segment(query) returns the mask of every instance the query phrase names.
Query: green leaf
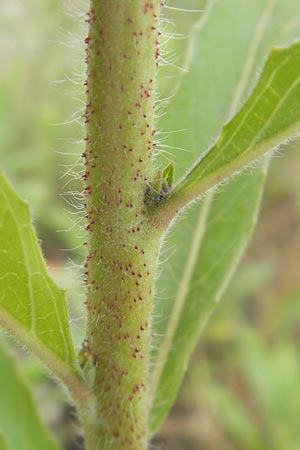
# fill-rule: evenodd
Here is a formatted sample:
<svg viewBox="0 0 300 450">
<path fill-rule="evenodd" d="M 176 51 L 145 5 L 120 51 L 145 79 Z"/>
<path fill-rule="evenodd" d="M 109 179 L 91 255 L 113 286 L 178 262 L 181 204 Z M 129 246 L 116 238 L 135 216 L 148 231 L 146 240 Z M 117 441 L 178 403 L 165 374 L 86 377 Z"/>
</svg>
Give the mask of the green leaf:
<svg viewBox="0 0 300 450">
<path fill-rule="evenodd" d="M 19 371 L 14 359 L 3 347 L 1 342 L 0 349 L 0 383 L 1 387 L 0 392 L 0 433 L 3 437 L 5 441 L 5 446 L 0 444 L 0 449 L 13 450 L 58 450 L 59 446 L 54 440 L 46 426 L 44 425 L 39 416 L 30 391 Z"/>
<path fill-rule="evenodd" d="M 3 437 L 1 433 L 0 435 L 0 450 L 7 450 L 7 448 L 5 444 L 4 438 Z"/>
<path fill-rule="evenodd" d="M 174 178 L 174 163 L 172 162 L 164 169 L 163 174 L 163 180 L 168 188 L 172 187 Z"/>
<path fill-rule="evenodd" d="M 255 224 L 266 173 L 266 162 L 261 168 L 239 175 L 222 189 L 221 193 L 213 193 L 188 211 L 174 226 L 166 242 L 162 257 L 169 260 L 163 267 L 158 281 L 153 326 L 152 410 L 150 417 L 150 427 L 153 432 L 158 428 L 173 403 L 188 363 L 190 355 L 210 315 L 218 303 L 243 252 Z M 221 131 L 223 125 L 236 113 L 245 97 L 249 96 L 256 83 L 257 71 L 261 69 L 272 46 L 286 44 L 299 36 L 300 16 L 294 13 L 298 8 L 298 0 L 254 0 L 250 2 L 231 0 L 210 1 L 210 7 L 205 20 L 201 19 L 194 30 L 188 55 L 189 72 L 183 76 L 176 95 L 172 99 L 159 128 L 171 132 L 166 142 L 168 152 L 167 157 L 175 162 L 176 176 L 181 177 L 185 172 L 214 141 Z M 166 163 L 163 153 L 158 162 L 162 168 Z"/>
<path fill-rule="evenodd" d="M 28 205 L 20 199 L 0 172 L 0 234 L 1 238 L 0 245 L 0 324 L 21 343 L 34 353 L 51 369 L 53 373 L 64 381 L 70 376 L 74 378 L 74 374 L 79 373 L 74 349 L 69 327 L 68 315 L 66 305 L 65 292 L 57 286 L 50 277 L 45 266 L 35 233 L 31 225 Z"/>
<path fill-rule="evenodd" d="M 273 48 L 268 59 L 258 83 L 254 91 L 243 107 L 238 113 L 223 129 L 217 142 L 200 160 L 183 180 L 175 187 L 171 197 L 176 204 L 178 200 L 191 201 L 212 187 L 223 181 L 259 158 L 288 140 L 298 135 L 300 131 L 300 75 L 299 71 L 300 53 L 300 42 L 285 48 Z"/>
</svg>

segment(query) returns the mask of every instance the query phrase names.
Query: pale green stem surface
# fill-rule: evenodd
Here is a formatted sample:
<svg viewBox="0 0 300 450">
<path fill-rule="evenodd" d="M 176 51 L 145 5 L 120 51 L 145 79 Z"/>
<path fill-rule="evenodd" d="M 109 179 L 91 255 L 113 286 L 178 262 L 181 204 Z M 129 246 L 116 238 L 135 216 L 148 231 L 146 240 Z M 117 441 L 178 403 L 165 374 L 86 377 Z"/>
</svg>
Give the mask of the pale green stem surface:
<svg viewBox="0 0 300 450">
<path fill-rule="evenodd" d="M 158 18 L 160 6 L 160 1 L 118 0 L 92 0 L 88 16 L 89 32 L 87 39 L 87 106 L 85 115 L 87 128 L 85 159 L 86 202 L 88 241 L 88 257 L 85 265 L 86 271 L 88 324 L 85 344 L 86 372 L 94 394 L 94 404 L 78 405 L 86 437 L 86 450 L 143 450 L 147 448 L 147 429 L 149 402 L 148 382 L 150 334 L 152 307 L 152 293 L 161 233 L 153 229 L 149 224 L 144 201 L 146 187 L 152 176 L 152 161 L 154 144 L 155 75 L 158 57 Z"/>
</svg>

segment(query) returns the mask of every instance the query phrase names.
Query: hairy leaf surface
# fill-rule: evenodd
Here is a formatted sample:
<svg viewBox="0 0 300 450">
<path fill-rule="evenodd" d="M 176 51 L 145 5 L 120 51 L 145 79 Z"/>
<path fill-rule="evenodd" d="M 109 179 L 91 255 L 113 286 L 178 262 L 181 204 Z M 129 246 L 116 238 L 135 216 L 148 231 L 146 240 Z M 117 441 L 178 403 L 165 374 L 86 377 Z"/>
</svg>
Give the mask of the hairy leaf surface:
<svg viewBox="0 0 300 450">
<path fill-rule="evenodd" d="M 51 368 L 55 375 L 63 378 L 65 370 L 77 371 L 76 357 L 70 333 L 66 303 L 65 292 L 56 285 L 49 275 L 45 266 L 35 233 L 31 225 L 28 205 L 19 198 L 0 172 L 0 309 L 0 324 L 12 335 L 34 353 L 47 365 Z"/>
<path fill-rule="evenodd" d="M 1 387 L 0 394 L 0 432 L 3 437 L 2 446 L 0 441 L 0 449 L 11 450 L 58 450 L 59 447 L 50 434 L 48 430 L 41 420 L 37 411 L 32 397 L 30 391 L 23 378 L 19 372 L 14 358 L 0 344 L 0 383 Z"/>
<path fill-rule="evenodd" d="M 153 432 L 157 429 L 174 401 L 179 386 L 186 369 L 190 355 L 207 320 L 219 301 L 242 254 L 255 224 L 266 173 L 266 162 L 261 167 L 238 176 L 217 193 L 208 195 L 204 201 L 199 202 L 174 225 L 162 254 L 162 259 L 169 258 L 163 267 L 158 283 L 153 328 L 153 348 L 152 390 L 153 398 L 150 426 Z M 167 159 L 174 160 L 176 177 L 180 177 L 195 160 L 210 147 L 221 131 L 223 124 L 231 119 L 251 92 L 256 82 L 258 70 L 262 68 L 272 46 L 290 43 L 299 35 L 300 19 L 297 0 L 254 0 L 250 1 L 216 0 L 211 3 L 205 20 L 201 19 L 193 32 L 186 64 L 190 70 L 183 78 L 176 94 L 169 104 L 168 109 L 160 125 L 165 130 L 169 130 Z M 159 156 L 159 161 L 163 167 L 166 158 Z"/>
<path fill-rule="evenodd" d="M 195 196 L 199 195 L 225 178 L 231 176 L 272 149 L 276 148 L 283 142 L 299 134 L 300 130 L 300 75 L 299 71 L 300 53 L 300 43 L 298 42 L 288 47 L 274 48 L 271 52 L 255 90 L 239 112 L 223 129 L 221 134 L 216 143 L 201 159 L 184 179 L 174 188 L 173 197 L 181 196 L 192 200 Z"/>
</svg>

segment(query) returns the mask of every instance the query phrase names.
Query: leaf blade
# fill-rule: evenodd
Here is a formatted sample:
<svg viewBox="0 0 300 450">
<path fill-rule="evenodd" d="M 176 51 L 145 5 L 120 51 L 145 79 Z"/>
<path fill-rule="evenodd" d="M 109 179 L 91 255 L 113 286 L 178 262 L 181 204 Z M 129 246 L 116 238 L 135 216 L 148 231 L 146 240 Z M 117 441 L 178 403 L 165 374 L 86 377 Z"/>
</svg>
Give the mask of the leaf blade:
<svg viewBox="0 0 300 450">
<path fill-rule="evenodd" d="M 238 113 L 229 123 L 225 125 L 217 142 L 201 159 L 184 179 L 174 189 L 174 198 L 180 196 L 191 201 L 196 197 L 215 185 L 239 171 L 262 156 L 300 133 L 300 77 L 299 73 L 300 49 L 300 43 L 298 42 L 288 47 L 282 48 L 274 48 L 270 54 L 258 83 L 253 93 Z"/>
<path fill-rule="evenodd" d="M 1 238 L 0 253 L 0 322 L 2 326 L 35 353 L 58 376 L 62 377 L 65 370 L 78 374 L 75 352 L 70 332 L 64 290 L 59 288 L 50 277 L 44 264 L 34 231 L 31 225 L 28 205 L 19 198 L 5 178 L 0 172 L 0 203 L 2 207 L 0 213 L 0 234 Z"/>
<path fill-rule="evenodd" d="M 59 446 L 41 420 L 37 411 L 28 387 L 20 373 L 13 357 L 7 352 L 2 344 L 0 346 L 0 363 L 1 367 L 0 376 L 0 383 L 2 387 L 0 391 L 0 404 L 2 405 L 0 409 L 0 432 L 4 439 L 6 450 L 15 450 L 19 449 L 26 450 L 58 450 Z"/>
</svg>

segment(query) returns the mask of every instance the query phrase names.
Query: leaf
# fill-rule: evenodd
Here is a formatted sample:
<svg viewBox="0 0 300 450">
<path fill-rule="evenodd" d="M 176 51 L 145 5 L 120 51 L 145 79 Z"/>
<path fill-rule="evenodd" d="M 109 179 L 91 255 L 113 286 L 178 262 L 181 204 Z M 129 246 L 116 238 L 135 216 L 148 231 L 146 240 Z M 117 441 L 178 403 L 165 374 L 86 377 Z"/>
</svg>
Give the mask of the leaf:
<svg viewBox="0 0 300 450">
<path fill-rule="evenodd" d="M 70 333 L 66 303 L 65 292 L 57 286 L 50 277 L 45 266 L 35 233 L 31 225 L 28 205 L 20 199 L 1 173 L 0 174 L 0 280 L 0 324 L 21 343 L 34 353 L 51 369 L 53 373 L 64 381 L 70 376 L 79 373 L 75 353 Z"/>
<path fill-rule="evenodd" d="M 171 186 L 172 188 L 174 176 L 174 163 L 171 162 L 164 170 L 162 175 L 163 177 L 163 181 L 169 189 Z"/>
<path fill-rule="evenodd" d="M 192 208 L 174 225 L 161 256 L 169 261 L 163 265 L 157 288 L 157 297 L 154 308 L 153 332 L 152 407 L 150 418 L 150 427 L 153 432 L 158 428 L 173 403 L 187 366 L 190 355 L 210 315 L 218 303 L 243 252 L 255 224 L 266 173 L 266 162 L 262 167 L 237 177 L 225 186 L 221 192 L 212 194 Z M 188 55 L 189 72 L 185 75 L 160 124 L 160 128 L 170 132 L 166 143 L 168 151 L 167 158 L 175 162 L 176 176 L 181 177 L 189 166 L 208 148 L 219 134 L 224 123 L 234 115 L 245 97 L 253 90 L 258 71 L 263 65 L 272 46 L 287 44 L 299 35 L 300 16 L 294 13 L 298 8 L 298 0 L 254 0 L 250 1 L 216 0 L 211 2 L 205 20 L 201 19 L 194 30 Z M 163 152 L 158 161 L 161 167 L 166 164 Z"/>
<path fill-rule="evenodd" d="M 5 441 L 5 446 L 0 444 L 0 449 L 13 450 L 58 450 L 59 446 L 54 440 L 49 431 L 40 419 L 30 391 L 19 371 L 15 361 L 2 345 L 0 345 L 0 383 L 1 387 L 0 392 L 0 433 L 3 437 Z"/>
<path fill-rule="evenodd" d="M 273 48 L 268 59 L 258 83 L 254 91 L 243 107 L 233 119 L 224 127 L 220 136 L 215 145 L 205 154 L 184 179 L 176 185 L 170 199 L 176 204 L 181 197 L 185 201 L 191 201 L 202 194 L 210 188 L 244 168 L 250 163 L 258 159 L 266 153 L 300 133 L 300 75 L 299 71 L 300 55 L 300 42 L 285 48 Z"/>
<path fill-rule="evenodd" d="M 6 447 L 4 439 L 2 435 L 0 433 L 0 450 L 7 450 L 7 447 Z"/>
</svg>

